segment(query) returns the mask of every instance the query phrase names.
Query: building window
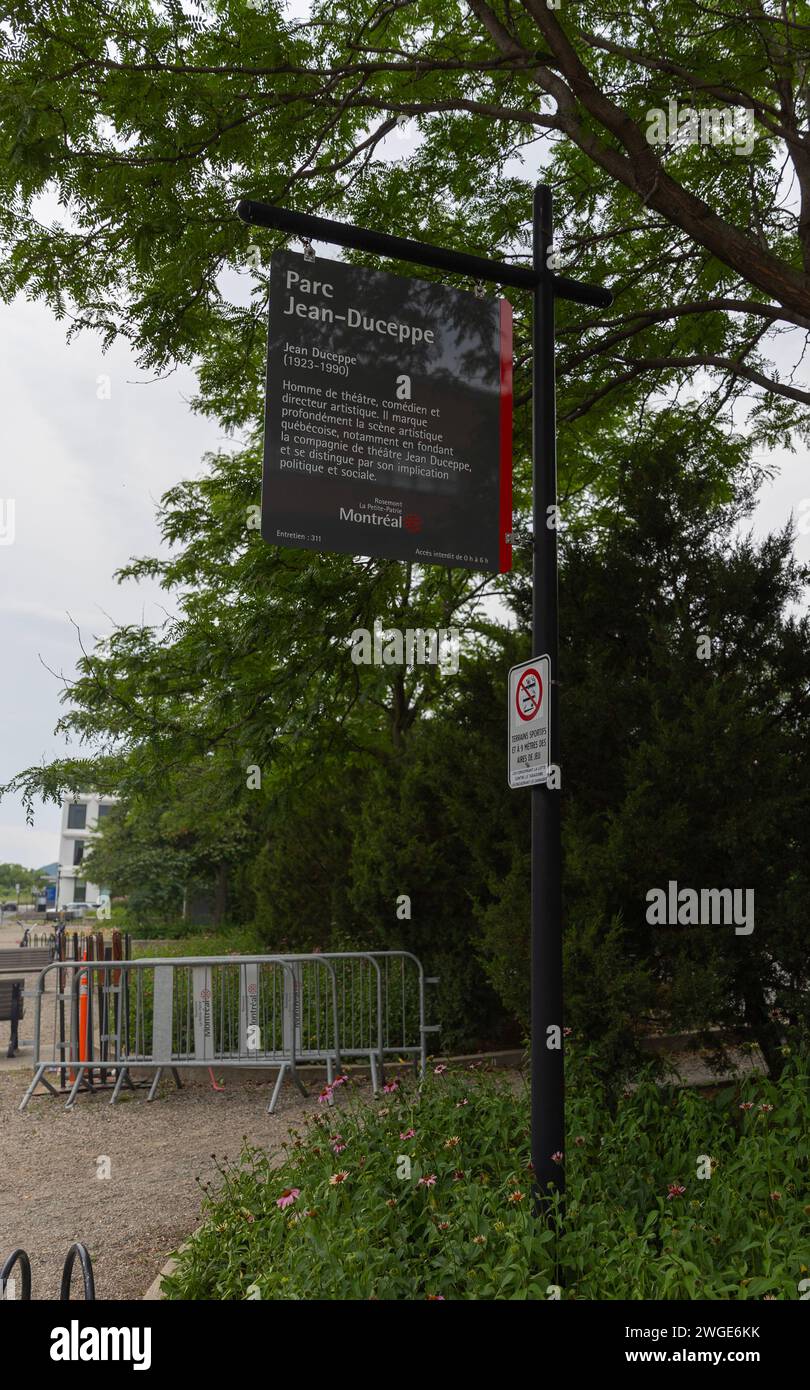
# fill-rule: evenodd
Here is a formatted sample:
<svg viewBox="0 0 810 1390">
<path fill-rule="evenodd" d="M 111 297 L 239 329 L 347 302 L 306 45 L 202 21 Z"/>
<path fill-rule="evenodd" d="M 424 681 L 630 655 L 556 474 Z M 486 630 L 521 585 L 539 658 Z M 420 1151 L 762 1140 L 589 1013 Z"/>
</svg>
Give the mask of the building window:
<svg viewBox="0 0 810 1390">
<path fill-rule="evenodd" d="M 87 886 L 85 882 L 77 883 L 74 884 L 74 894 L 73 901 L 77 903 L 86 903 L 86 898 Z"/>
<path fill-rule="evenodd" d="M 73 865 L 76 866 L 81 864 L 83 860 L 85 847 L 85 842 L 80 840 L 74 841 L 73 852 Z"/>
<path fill-rule="evenodd" d="M 111 812 L 113 808 L 113 803 L 100 803 L 98 809 L 98 819 L 100 820 Z"/>
<path fill-rule="evenodd" d="M 72 829 L 86 829 L 87 809 L 86 804 L 81 803 L 71 803 L 68 808 L 68 815 L 67 828 Z"/>
</svg>

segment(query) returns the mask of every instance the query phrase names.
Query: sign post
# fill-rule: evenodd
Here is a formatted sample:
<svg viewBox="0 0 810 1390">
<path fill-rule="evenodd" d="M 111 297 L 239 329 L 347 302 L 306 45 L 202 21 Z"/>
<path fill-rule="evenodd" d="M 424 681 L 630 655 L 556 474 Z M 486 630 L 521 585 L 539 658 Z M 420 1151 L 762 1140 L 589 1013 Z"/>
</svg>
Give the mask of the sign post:
<svg viewBox="0 0 810 1390">
<path fill-rule="evenodd" d="M 237 214 L 248 224 L 276 229 L 309 241 L 309 237 L 501 285 L 533 291 L 533 597 L 532 650 L 539 655 L 510 674 L 510 701 L 515 700 L 515 720 L 534 730 L 534 736 L 517 740 L 517 781 L 512 782 L 512 706 L 510 702 L 510 785 L 531 787 L 531 932 L 532 1112 L 531 1145 L 536 1206 L 545 1208 L 548 1197 L 564 1193 L 564 1097 L 561 850 L 559 790 L 559 768 L 558 669 L 557 520 L 554 303 L 559 298 L 594 307 L 609 307 L 613 297 L 608 290 L 559 276 L 549 266 L 553 235 L 552 196 L 547 185 L 536 186 L 533 204 L 533 266 L 522 267 L 253 201 L 240 201 Z M 418 561 L 487 569 L 508 569 L 510 564 L 464 560 L 465 546 L 448 544 L 445 557 L 413 556 Z M 351 542 L 352 553 L 397 556 L 397 549 L 378 550 L 371 540 Z M 313 530 L 309 549 L 342 549 L 324 532 Z M 265 538 L 280 544 L 301 544 L 305 528 L 292 526 L 293 538 L 268 535 L 263 523 Z M 398 325 L 389 335 L 394 341 L 406 319 L 385 313 L 379 321 Z M 287 320 L 307 321 L 294 309 Z M 330 262 L 329 273 L 340 274 Z"/>
<path fill-rule="evenodd" d="M 551 1190 L 564 1194 L 565 1108 L 564 1094 L 561 821 L 560 814 L 560 777 L 531 787 L 531 1147 L 536 1197 L 542 1198 Z M 555 380 L 555 278 L 548 265 L 553 239 L 552 195 L 548 186 L 538 185 L 533 194 L 533 258 L 536 280 L 534 295 L 532 386 L 533 414 L 533 651 L 547 654 L 549 663 L 548 706 L 550 725 L 549 762 L 559 768 L 558 599 L 556 427 Z M 596 291 L 593 302 L 601 302 Z"/>
</svg>

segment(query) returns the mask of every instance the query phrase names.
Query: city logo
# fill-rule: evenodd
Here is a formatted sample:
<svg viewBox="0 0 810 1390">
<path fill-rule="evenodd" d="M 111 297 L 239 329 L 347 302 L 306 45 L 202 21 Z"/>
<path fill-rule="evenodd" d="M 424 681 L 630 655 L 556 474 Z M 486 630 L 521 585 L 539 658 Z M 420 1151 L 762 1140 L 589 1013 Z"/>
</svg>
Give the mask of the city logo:
<svg viewBox="0 0 810 1390">
<path fill-rule="evenodd" d="M 339 512 L 339 520 L 375 525 L 382 525 L 388 527 L 402 528 L 402 517 L 398 515 L 392 515 L 375 511 L 360 511 L 353 508 L 346 508 L 341 506 Z"/>
</svg>

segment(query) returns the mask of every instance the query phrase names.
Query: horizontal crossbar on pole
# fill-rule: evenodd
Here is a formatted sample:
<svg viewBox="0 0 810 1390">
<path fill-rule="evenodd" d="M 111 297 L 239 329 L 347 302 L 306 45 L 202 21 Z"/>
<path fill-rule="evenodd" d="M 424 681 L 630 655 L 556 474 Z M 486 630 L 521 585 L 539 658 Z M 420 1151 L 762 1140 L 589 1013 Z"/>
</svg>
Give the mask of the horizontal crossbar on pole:
<svg viewBox="0 0 810 1390">
<path fill-rule="evenodd" d="M 249 225 L 266 227 L 419 264 L 516 288 L 534 289 L 541 278 L 532 268 L 515 265 L 372 230 L 252 200 L 241 200 L 237 207 L 238 216 Z M 556 297 L 595 307 L 608 307 L 612 302 L 612 294 L 608 289 L 550 274 Z"/>
</svg>

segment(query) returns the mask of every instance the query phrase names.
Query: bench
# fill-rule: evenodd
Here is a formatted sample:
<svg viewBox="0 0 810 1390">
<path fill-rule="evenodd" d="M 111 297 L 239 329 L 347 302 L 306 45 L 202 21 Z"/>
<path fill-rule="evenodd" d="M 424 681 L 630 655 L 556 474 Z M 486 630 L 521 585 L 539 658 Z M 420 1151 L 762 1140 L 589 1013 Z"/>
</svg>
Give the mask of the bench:
<svg viewBox="0 0 810 1390">
<path fill-rule="evenodd" d="M 7 1053 L 7 1058 L 13 1058 L 19 1050 L 18 1035 L 18 1025 L 24 1014 L 23 987 L 25 982 L 21 979 L 0 979 L 0 1021 L 10 1021 L 11 1027 L 10 1041 Z"/>
<path fill-rule="evenodd" d="M 27 973 L 38 972 L 53 961 L 53 953 L 50 947 L 40 948 L 0 948 L 0 1022 L 8 1021 L 12 1025 L 7 1057 L 12 1058 L 19 1052 L 18 1023 L 24 1016 L 24 980 L 20 978 L 3 979 L 10 974 L 17 976 L 21 972 Z"/>
<path fill-rule="evenodd" d="M 54 958 L 51 947 L 38 947 L 36 948 L 6 948 L 0 949 L 0 976 L 10 974 L 38 972 L 50 963 Z"/>
</svg>

